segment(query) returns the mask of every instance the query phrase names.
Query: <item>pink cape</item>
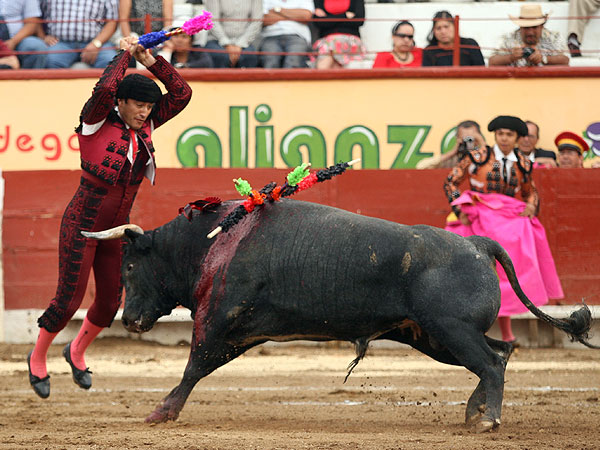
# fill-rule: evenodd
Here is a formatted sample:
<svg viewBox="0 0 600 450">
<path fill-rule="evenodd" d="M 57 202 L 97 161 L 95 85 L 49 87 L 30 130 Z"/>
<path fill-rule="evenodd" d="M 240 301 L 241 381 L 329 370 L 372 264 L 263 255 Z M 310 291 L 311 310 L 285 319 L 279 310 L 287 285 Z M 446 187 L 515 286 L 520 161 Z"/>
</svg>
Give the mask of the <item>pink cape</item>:
<svg viewBox="0 0 600 450">
<path fill-rule="evenodd" d="M 525 207 L 525 203 L 509 196 L 493 193 L 484 194 L 468 190 L 451 204 L 459 205 L 471 222 L 470 226 L 464 225 L 459 221 L 447 222 L 445 229 L 463 236 L 477 235 L 486 236 L 499 242 L 505 249 L 512 259 L 519 282 L 527 297 L 537 306 L 546 304 L 549 298 L 563 298 L 564 296 L 547 240 L 544 228 L 537 217 L 531 218 L 519 216 Z M 501 307 L 498 316 L 510 316 L 528 311 L 513 291 L 501 266 L 497 262 L 497 271 L 500 279 L 501 297 Z"/>
</svg>

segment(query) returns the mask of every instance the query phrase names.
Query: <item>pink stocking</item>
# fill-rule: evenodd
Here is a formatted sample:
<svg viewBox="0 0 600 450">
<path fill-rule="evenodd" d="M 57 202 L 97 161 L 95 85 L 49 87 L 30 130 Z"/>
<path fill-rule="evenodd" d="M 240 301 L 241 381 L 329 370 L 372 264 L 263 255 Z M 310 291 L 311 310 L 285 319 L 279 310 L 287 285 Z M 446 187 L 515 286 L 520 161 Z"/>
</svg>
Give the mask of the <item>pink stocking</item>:
<svg viewBox="0 0 600 450">
<path fill-rule="evenodd" d="M 58 333 L 50 333 L 44 328 L 40 328 L 40 332 L 30 359 L 30 367 L 32 374 L 40 378 L 43 378 L 47 376 L 46 360 L 49 347 Z"/>
<path fill-rule="evenodd" d="M 79 369 L 84 371 L 87 367 L 85 362 L 84 353 L 88 347 L 102 330 L 104 328 L 95 325 L 89 321 L 87 317 L 86 317 L 76 338 L 72 342 L 70 348 L 70 354 L 72 362 Z"/>
<path fill-rule="evenodd" d="M 498 322 L 501 332 L 503 341 L 510 342 L 515 340 L 515 337 L 512 331 L 511 319 L 510 316 L 505 316 L 503 317 L 498 317 Z"/>
</svg>

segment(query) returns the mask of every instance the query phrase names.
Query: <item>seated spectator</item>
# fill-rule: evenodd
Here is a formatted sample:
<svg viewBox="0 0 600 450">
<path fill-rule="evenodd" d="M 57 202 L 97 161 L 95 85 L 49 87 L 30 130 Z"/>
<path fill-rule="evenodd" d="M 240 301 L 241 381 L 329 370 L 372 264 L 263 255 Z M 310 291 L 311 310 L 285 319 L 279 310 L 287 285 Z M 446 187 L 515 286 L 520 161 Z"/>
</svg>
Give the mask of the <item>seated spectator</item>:
<svg viewBox="0 0 600 450">
<path fill-rule="evenodd" d="M 455 27 L 453 17 L 448 11 L 439 11 L 434 15 L 432 29 L 428 36 L 429 45 L 423 50 L 423 66 L 453 66 L 453 51 L 455 43 Z M 478 44 L 474 39 L 460 37 L 460 66 L 484 66 L 485 62 Z"/>
<path fill-rule="evenodd" d="M 111 39 L 117 44 L 120 37 L 132 36 L 138 37 L 149 32 L 157 32 L 170 27 L 172 23 L 173 11 L 173 0 L 119 0 L 119 31 Z M 132 58 L 128 67 L 136 67 L 139 69 L 144 69 L 143 65 Z M 149 14 L 153 19 L 150 24 L 150 29 L 146 31 L 145 14 Z"/>
<path fill-rule="evenodd" d="M 165 41 L 162 47 L 157 53 L 173 65 L 176 69 L 185 68 L 213 68 L 213 62 L 211 58 L 206 52 L 194 51 L 193 41 L 193 37 L 184 33 L 180 33 L 172 36 L 169 40 Z M 183 22 L 168 29 L 167 31 L 171 31 L 181 26 Z"/>
<path fill-rule="evenodd" d="M 583 156 L 585 152 L 589 150 L 589 146 L 583 138 L 574 133 L 566 131 L 559 134 L 554 141 L 559 153 L 558 158 L 558 168 L 583 168 Z"/>
<path fill-rule="evenodd" d="M 17 57 L 8 47 L 3 40 L 0 40 L 0 70 L 9 69 L 19 69 L 20 65 L 19 66 L 19 61 Z"/>
<path fill-rule="evenodd" d="M 443 187 L 458 221 L 447 224 L 446 229 L 464 236 L 477 235 L 486 236 L 500 243 L 510 255 L 518 278 L 524 292 L 536 306 L 546 304 L 549 298 L 563 298 L 563 293 L 543 227 L 536 216 L 539 208 L 539 200 L 536 188 L 531 176 L 532 164 L 521 152 L 515 150 L 518 136 L 528 135 L 527 125 L 520 119 L 512 116 L 500 116 L 489 122 L 488 131 L 494 131 L 495 143 L 494 148 L 484 147 L 470 152 L 468 158 L 463 158 L 448 175 Z M 498 269 L 500 283 L 501 299 L 498 321 L 503 341 L 515 343 L 510 316 L 528 311 L 512 290 L 503 270 Z M 460 187 L 463 182 L 468 182 L 468 190 L 461 192 Z"/>
<path fill-rule="evenodd" d="M 68 68 L 78 61 L 95 68 L 105 68 L 116 54 L 110 39 L 117 29 L 118 9 L 118 0 L 99 0 L 82 2 L 78 0 L 63 0 L 59 1 L 47 0 L 40 0 L 42 18 L 46 21 L 43 33 L 45 43 L 49 46 L 48 50 L 57 53 L 49 53 L 47 57 L 47 68 Z"/>
<path fill-rule="evenodd" d="M 250 68 L 258 66 L 258 58 L 256 54 L 242 53 L 243 52 L 256 52 L 256 48 L 252 44 L 259 35 L 262 25 L 262 0 L 249 0 L 242 2 L 238 0 L 205 0 L 205 9 L 212 13 L 214 26 L 209 32 L 206 48 L 217 51 L 210 53 L 215 68 Z"/>
<path fill-rule="evenodd" d="M 520 28 L 502 37 L 502 42 L 500 46 L 489 59 L 489 66 L 513 66 L 517 67 L 551 65 L 569 65 L 569 57 L 565 54 L 566 50 L 565 46 L 561 41 L 559 33 L 548 30 L 544 26 L 549 14 L 543 14 L 540 4 L 522 4 L 519 17 L 508 16 Z"/>
<path fill-rule="evenodd" d="M 360 38 L 359 28 L 364 24 L 365 11 L 364 0 L 348 0 L 344 1 L 334 0 L 315 0 L 315 19 L 335 19 L 331 21 L 323 20 L 314 21 L 314 25 L 318 32 L 318 38 L 313 46 L 318 56 L 310 58 L 317 69 L 330 69 L 345 68 L 352 60 L 363 60 L 365 49 Z"/>
<path fill-rule="evenodd" d="M 0 20 L 4 19 L 8 22 L 2 25 L 2 30 L 0 30 L 0 39 L 3 40 L 8 50 L 19 52 L 45 52 L 47 47 L 43 40 L 36 36 L 39 30 L 40 25 L 39 21 L 42 14 L 40 8 L 38 0 L 18 0 L 4 1 L 0 0 Z M 46 67 L 46 53 L 41 53 L 37 54 L 18 54 L 19 64 L 21 68 L 30 69 L 38 69 Z"/>
<path fill-rule="evenodd" d="M 149 32 L 156 32 L 171 26 L 173 15 L 173 0 L 119 0 L 119 19 L 121 34 L 123 36 L 133 36 L 138 37 Z M 153 19 L 161 19 L 151 21 L 151 30 L 146 30 L 146 25 L 144 19 L 146 14 L 150 14 Z M 127 19 L 138 19 L 133 21 Z"/>
<path fill-rule="evenodd" d="M 279 53 L 277 54 L 264 54 L 261 58 L 263 68 L 307 68 L 307 57 L 311 44 L 311 31 L 307 24 L 311 20 L 314 10 L 313 0 L 263 0 L 263 23 L 261 51 L 269 53 Z"/>
<path fill-rule="evenodd" d="M 600 0 L 569 0 L 568 9 L 568 15 L 569 17 L 567 25 L 568 34 L 567 45 L 572 58 L 581 56 L 581 52 L 580 48 L 584 33 L 585 27 L 589 21 L 590 16 L 594 15 L 600 9 Z"/>
<path fill-rule="evenodd" d="M 418 67 L 422 65 L 422 49 L 415 47 L 414 34 L 414 27 L 409 21 L 400 21 L 393 26 L 392 31 L 392 40 L 393 48 L 391 52 L 381 52 L 377 53 L 373 66 L 373 68 Z"/>
<path fill-rule="evenodd" d="M 453 167 L 472 151 L 486 146 L 485 139 L 481 133 L 480 126 L 476 121 L 467 120 L 459 123 L 456 128 L 456 143 L 453 149 L 446 153 L 419 161 L 416 166 L 417 169 L 426 169 L 449 168 Z"/>
<path fill-rule="evenodd" d="M 517 142 L 518 148 L 523 154 L 527 156 L 532 163 L 534 168 L 542 167 L 545 168 L 553 168 L 557 167 L 556 158 L 556 154 L 550 150 L 546 150 L 536 147 L 539 137 L 539 128 L 537 124 L 531 121 L 525 121 L 528 129 L 528 135 L 520 137 Z"/>
</svg>

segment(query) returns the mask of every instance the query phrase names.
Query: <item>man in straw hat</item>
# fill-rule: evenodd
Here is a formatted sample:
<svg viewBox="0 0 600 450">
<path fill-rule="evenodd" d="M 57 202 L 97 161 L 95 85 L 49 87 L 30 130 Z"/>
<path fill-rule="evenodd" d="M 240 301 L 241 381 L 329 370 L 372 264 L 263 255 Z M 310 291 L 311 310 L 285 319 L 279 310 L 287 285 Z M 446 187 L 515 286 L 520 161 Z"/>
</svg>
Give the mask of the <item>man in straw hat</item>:
<svg viewBox="0 0 600 450">
<path fill-rule="evenodd" d="M 509 15 L 510 19 L 520 28 L 503 36 L 501 45 L 489 59 L 489 66 L 513 66 L 518 67 L 552 65 L 569 65 L 569 58 L 566 54 L 567 49 L 559 33 L 548 30 L 544 27 L 549 15 L 543 13 L 540 5 L 526 3 L 521 6 L 519 17 Z"/>
</svg>

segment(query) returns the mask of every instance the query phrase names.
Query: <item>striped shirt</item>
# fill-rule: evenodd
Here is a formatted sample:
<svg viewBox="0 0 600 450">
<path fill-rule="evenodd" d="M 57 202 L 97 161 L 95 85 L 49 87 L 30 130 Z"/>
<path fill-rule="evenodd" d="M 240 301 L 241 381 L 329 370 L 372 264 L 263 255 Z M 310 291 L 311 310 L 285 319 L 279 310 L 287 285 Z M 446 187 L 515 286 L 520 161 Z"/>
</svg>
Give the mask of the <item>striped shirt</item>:
<svg viewBox="0 0 600 450">
<path fill-rule="evenodd" d="M 206 9 L 213 14 L 213 20 L 214 26 L 209 32 L 209 40 L 217 40 L 220 46 L 234 45 L 244 48 L 248 47 L 258 36 L 262 28 L 262 0 L 204 0 Z"/>
<path fill-rule="evenodd" d="M 118 20 L 118 0 L 40 0 L 40 4 L 42 11 L 42 18 L 51 22 L 46 24 L 46 34 L 56 36 L 60 41 L 73 42 L 89 42 L 97 36 L 106 23 L 106 19 L 113 20 Z"/>
</svg>

